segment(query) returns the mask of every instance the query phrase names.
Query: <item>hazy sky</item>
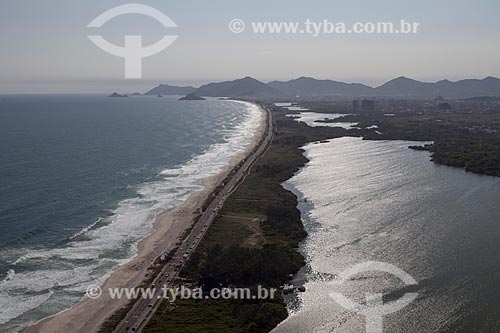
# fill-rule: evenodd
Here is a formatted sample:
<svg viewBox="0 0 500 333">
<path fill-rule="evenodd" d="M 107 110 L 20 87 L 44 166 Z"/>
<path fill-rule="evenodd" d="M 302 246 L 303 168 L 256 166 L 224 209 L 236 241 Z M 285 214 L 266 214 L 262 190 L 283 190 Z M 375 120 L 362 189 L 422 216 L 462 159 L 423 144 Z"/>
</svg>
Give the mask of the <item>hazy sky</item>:
<svg viewBox="0 0 500 333">
<path fill-rule="evenodd" d="M 233 79 L 248 75 L 264 81 L 276 79 L 286 80 L 303 75 L 376 85 L 400 75 L 430 81 L 443 79 L 481 78 L 489 75 L 500 76 L 500 1 L 496 0 L 406 0 L 328 0 L 322 1 L 258 0 L 246 1 L 224 0 L 146 0 L 138 2 L 157 8 L 177 23 L 178 28 L 166 28 L 152 18 L 139 15 L 125 15 L 111 20 L 101 28 L 86 28 L 90 21 L 106 10 L 118 5 L 131 2 L 114 0 L 0 0 L 0 93 L 25 92 L 90 92 L 116 90 L 129 91 L 146 89 L 159 82 L 196 85 L 215 80 Z M 263 21 L 303 22 L 308 19 L 318 21 L 345 22 L 349 24 L 360 21 L 392 21 L 398 23 L 401 19 L 420 22 L 419 33 L 411 35 L 352 35 L 325 34 L 315 37 L 305 34 L 284 35 L 270 34 L 257 35 L 251 32 L 250 22 Z M 145 46 L 154 43 L 166 34 L 179 36 L 175 43 L 160 53 L 143 60 L 143 80 L 124 80 L 124 60 L 106 53 L 89 41 L 88 34 L 99 34 L 112 43 L 123 46 L 124 35 L 142 35 Z M 247 22 L 247 29 L 239 34 L 230 33 L 228 23 L 236 17 Z"/>
</svg>

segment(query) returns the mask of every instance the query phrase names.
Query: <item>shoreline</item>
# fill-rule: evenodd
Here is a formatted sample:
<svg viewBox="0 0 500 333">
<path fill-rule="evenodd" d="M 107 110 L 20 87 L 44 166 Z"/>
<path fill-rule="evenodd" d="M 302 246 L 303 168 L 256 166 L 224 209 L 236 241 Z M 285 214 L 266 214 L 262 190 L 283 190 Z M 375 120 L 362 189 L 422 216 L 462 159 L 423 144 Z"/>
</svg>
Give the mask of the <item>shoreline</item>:
<svg viewBox="0 0 500 333">
<path fill-rule="evenodd" d="M 218 174 L 201 179 L 197 183 L 205 187 L 201 190 L 191 193 L 187 199 L 177 206 L 158 215 L 153 225 L 151 233 L 139 242 L 137 246 L 138 250 L 136 255 L 127 263 L 114 267 L 100 287 L 104 290 L 111 288 L 136 288 L 145 280 L 148 269 L 151 265 L 162 253 L 167 252 L 175 246 L 183 234 L 192 224 L 196 215 L 216 187 L 223 182 L 237 164 L 246 158 L 260 143 L 265 133 L 267 118 L 266 111 L 258 104 L 248 102 L 236 101 L 240 103 L 249 104 L 256 107 L 261 113 L 261 119 L 250 143 L 247 144 L 243 152 L 239 153 L 232 157 L 227 165 Z M 71 331 L 96 332 L 109 317 L 128 303 L 128 299 L 111 299 L 107 292 L 97 299 L 91 299 L 84 296 L 80 301 L 68 309 L 43 319 L 31 326 L 24 329 L 24 332 L 32 333 L 45 332 L 66 332 Z"/>
</svg>

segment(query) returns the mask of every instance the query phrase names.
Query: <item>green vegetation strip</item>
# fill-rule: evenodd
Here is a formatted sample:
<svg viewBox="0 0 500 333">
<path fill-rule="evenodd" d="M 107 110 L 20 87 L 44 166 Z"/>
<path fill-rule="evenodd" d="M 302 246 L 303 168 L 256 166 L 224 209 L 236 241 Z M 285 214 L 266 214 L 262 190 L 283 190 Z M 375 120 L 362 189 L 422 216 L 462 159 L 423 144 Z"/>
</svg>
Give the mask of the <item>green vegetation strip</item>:
<svg viewBox="0 0 500 333">
<path fill-rule="evenodd" d="M 290 274 L 296 273 L 304 264 L 304 259 L 297 250 L 300 242 L 307 236 L 302 224 L 296 196 L 282 187 L 281 183 L 292 177 L 307 161 L 300 147 L 308 142 L 317 141 L 348 135 L 357 136 L 357 132 L 336 128 L 312 128 L 302 123 L 297 122 L 285 116 L 288 112 L 280 108 L 268 106 L 272 111 L 275 122 L 275 135 L 270 148 L 255 164 L 246 178 L 226 201 L 222 210 L 181 272 L 181 277 L 195 281 L 195 285 L 203 285 L 208 288 L 233 285 L 240 288 L 245 287 L 255 289 L 257 285 L 269 288 L 276 288 L 288 281 Z M 143 332 L 255 332 L 268 332 L 287 316 L 287 309 L 280 294 L 275 299 L 255 300 L 222 300 L 202 299 L 178 300 L 175 307 L 164 301 L 145 328 Z"/>
</svg>

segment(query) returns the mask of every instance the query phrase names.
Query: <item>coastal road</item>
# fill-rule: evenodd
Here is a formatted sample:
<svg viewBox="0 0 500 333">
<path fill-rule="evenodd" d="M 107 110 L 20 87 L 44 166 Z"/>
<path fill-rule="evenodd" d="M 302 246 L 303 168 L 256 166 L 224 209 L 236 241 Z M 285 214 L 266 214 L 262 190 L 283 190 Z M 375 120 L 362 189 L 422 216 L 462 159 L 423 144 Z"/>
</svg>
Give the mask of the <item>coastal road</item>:
<svg viewBox="0 0 500 333">
<path fill-rule="evenodd" d="M 264 108 L 267 119 L 266 129 L 261 142 L 238 167 L 234 169 L 225 181 L 228 179 L 227 183 L 222 183 L 222 188 L 209 205 L 202 213 L 200 217 L 193 227 L 189 234 L 180 245 L 171 259 L 170 258 L 159 273 L 148 287 L 154 291 L 153 297 L 147 299 L 139 298 L 125 317 L 115 328 L 114 332 L 140 332 L 144 327 L 158 307 L 164 298 L 162 286 L 166 285 L 172 287 L 169 283 L 173 282 L 178 276 L 179 272 L 199 244 L 227 198 L 237 187 L 246 176 L 259 157 L 263 155 L 269 148 L 273 137 L 273 125 L 271 112 Z"/>
</svg>

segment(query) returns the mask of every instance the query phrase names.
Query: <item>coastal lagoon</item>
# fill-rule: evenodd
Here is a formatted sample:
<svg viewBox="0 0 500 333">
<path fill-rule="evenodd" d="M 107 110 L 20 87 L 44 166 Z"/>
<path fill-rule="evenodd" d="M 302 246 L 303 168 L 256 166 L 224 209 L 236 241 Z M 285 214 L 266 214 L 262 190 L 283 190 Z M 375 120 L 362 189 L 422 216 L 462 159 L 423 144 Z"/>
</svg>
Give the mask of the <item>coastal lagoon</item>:
<svg viewBox="0 0 500 333">
<path fill-rule="evenodd" d="M 488 327 L 498 315 L 500 287 L 500 179 L 468 173 L 461 169 L 437 165 L 429 161 L 429 153 L 407 149 L 416 142 L 394 141 L 365 141 L 359 138 L 338 138 L 326 143 L 305 145 L 305 154 L 311 161 L 283 186 L 298 194 L 300 201 L 299 206 L 308 235 L 300 249 L 306 258 L 307 264 L 297 276 L 297 283 L 304 283 L 308 291 L 288 299 L 290 316 L 273 331 L 277 333 L 294 332 L 363 332 L 365 328 L 365 317 L 343 308 L 329 294 L 337 291 L 359 303 L 364 303 L 366 293 L 384 293 L 384 300 L 396 300 L 407 292 L 418 292 L 418 298 L 402 310 L 384 317 L 384 332 L 470 331 L 471 326 L 497 332 L 499 327 Z M 409 274 L 418 282 L 418 286 L 409 289 L 398 279 L 386 273 L 362 273 L 340 286 L 331 285 L 338 279 L 339 273 L 357 264 L 369 261 L 378 261 L 395 265 Z"/>
<path fill-rule="evenodd" d="M 192 193 L 203 188 L 198 181 L 221 172 L 233 157 L 242 152 L 252 140 L 263 115 L 256 106 L 243 102 L 215 100 L 197 101 L 179 101 L 175 98 L 142 97 L 112 98 L 90 95 L 3 95 L 0 101 L 0 331 L 17 331 L 45 317 L 63 310 L 75 303 L 83 296 L 87 286 L 102 282 L 114 266 L 128 262 L 137 252 L 137 243 L 151 232 L 153 223 L 159 214 L 183 202 Z"/>
<path fill-rule="evenodd" d="M 293 114 L 287 115 L 297 121 L 306 123 L 309 127 L 338 127 L 346 129 L 350 129 L 357 128 L 358 123 L 344 122 L 333 122 L 334 120 L 348 115 L 349 114 L 327 113 L 305 112 L 300 112 L 297 114 Z M 294 111 L 302 111 L 303 109 L 299 107 L 296 108 L 299 109 Z M 332 122 L 321 122 L 326 120 L 330 121 Z M 293 111 L 295 110 L 291 108 L 287 108 Z"/>
</svg>

